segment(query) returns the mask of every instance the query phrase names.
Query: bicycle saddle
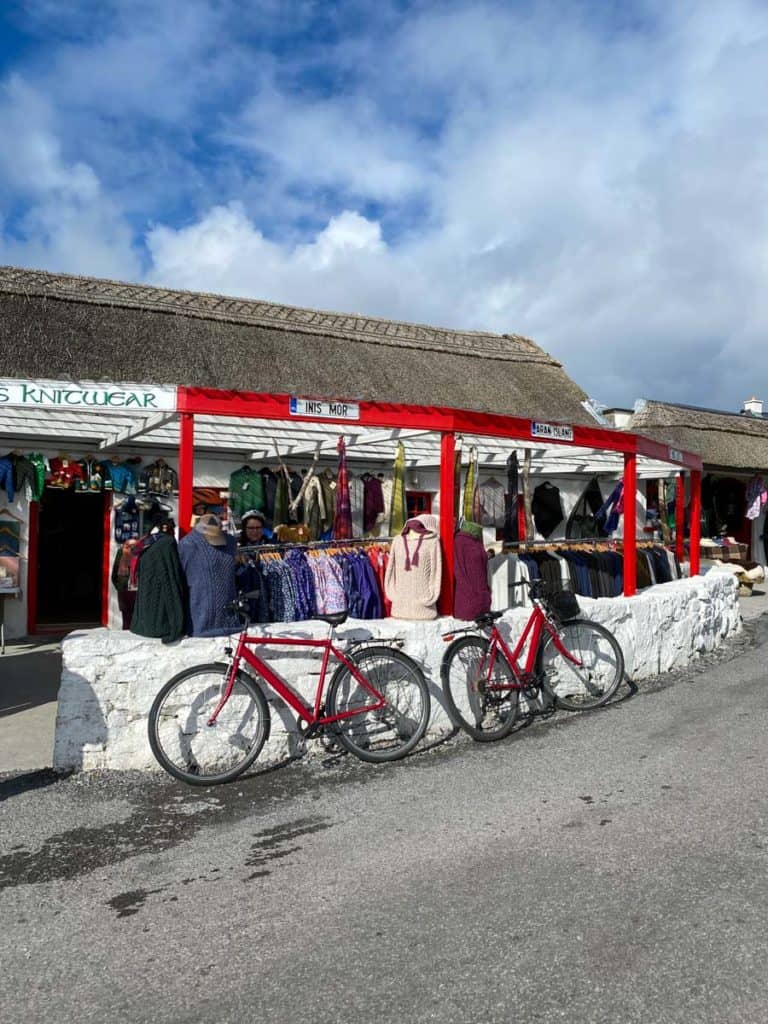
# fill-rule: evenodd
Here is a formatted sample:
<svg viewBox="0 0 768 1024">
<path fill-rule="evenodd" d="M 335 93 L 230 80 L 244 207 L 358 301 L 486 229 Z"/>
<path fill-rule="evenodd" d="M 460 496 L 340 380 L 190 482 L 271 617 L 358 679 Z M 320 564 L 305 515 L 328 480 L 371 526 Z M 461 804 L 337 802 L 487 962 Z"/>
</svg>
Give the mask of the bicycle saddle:
<svg viewBox="0 0 768 1024">
<path fill-rule="evenodd" d="M 495 620 L 499 618 L 504 614 L 503 611 L 489 611 L 476 617 L 474 621 L 479 626 L 491 625 Z"/>
<path fill-rule="evenodd" d="M 342 624 L 348 618 L 348 608 L 342 611 L 328 614 L 321 614 L 317 613 L 312 616 L 313 619 L 320 620 L 326 622 L 332 626 L 336 626 Z"/>
</svg>

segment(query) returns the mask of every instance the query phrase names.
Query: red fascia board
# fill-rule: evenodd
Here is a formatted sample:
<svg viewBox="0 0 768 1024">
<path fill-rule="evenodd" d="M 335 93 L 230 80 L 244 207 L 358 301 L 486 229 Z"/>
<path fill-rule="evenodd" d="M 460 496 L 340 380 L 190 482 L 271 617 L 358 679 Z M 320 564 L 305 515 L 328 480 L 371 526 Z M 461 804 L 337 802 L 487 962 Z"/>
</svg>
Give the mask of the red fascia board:
<svg viewBox="0 0 768 1024">
<path fill-rule="evenodd" d="M 673 446 L 662 444 L 638 434 L 635 436 L 637 444 L 637 454 L 676 465 L 691 470 L 702 470 L 703 466 L 702 458 L 696 454 L 676 449 L 682 457 L 682 461 L 670 459 L 670 451 Z"/>
<path fill-rule="evenodd" d="M 419 406 L 361 401 L 356 403 L 359 407 L 359 419 L 349 420 L 290 415 L 288 411 L 290 395 L 232 391 L 179 386 L 177 394 L 177 411 L 199 414 L 304 422 L 337 423 L 350 429 L 353 424 L 371 427 L 392 428 L 396 427 L 473 434 L 484 436 L 537 441 L 543 445 L 570 445 L 631 454 L 636 453 L 669 461 L 669 449 L 638 435 L 595 427 L 572 426 L 573 441 L 533 438 L 530 419 L 435 406 Z M 701 459 L 683 452 L 686 467 L 701 468 Z"/>
</svg>

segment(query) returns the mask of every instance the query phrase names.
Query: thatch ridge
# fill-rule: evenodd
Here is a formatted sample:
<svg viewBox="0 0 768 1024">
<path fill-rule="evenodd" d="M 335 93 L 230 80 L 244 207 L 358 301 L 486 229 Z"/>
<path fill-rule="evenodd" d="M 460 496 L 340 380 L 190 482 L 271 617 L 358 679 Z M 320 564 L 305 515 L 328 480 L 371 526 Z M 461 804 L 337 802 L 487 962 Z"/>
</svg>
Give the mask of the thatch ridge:
<svg viewBox="0 0 768 1024">
<path fill-rule="evenodd" d="M 699 454 L 706 467 L 724 470 L 761 471 L 768 469 L 768 419 L 739 413 L 705 409 L 651 400 L 640 402 L 627 428 L 665 444 L 669 444 Z"/>
<path fill-rule="evenodd" d="M 160 288 L 155 286 L 5 266 L 0 266 L 0 291 L 29 297 L 33 296 L 144 310 L 159 313 L 241 324 L 362 341 L 371 341 L 393 347 L 410 347 L 426 350 L 458 352 L 465 356 L 500 359 L 506 361 L 562 365 L 531 340 L 520 335 L 458 330 L 354 314 L 318 310 L 212 293 Z"/>
</svg>

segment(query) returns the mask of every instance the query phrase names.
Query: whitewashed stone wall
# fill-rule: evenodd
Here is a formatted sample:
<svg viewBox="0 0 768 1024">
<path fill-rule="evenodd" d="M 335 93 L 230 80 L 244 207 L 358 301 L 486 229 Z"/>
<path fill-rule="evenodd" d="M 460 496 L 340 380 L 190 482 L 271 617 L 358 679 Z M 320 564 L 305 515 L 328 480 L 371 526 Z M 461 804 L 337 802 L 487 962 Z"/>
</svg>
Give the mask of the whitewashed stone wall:
<svg viewBox="0 0 768 1024">
<path fill-rule="evenodd" d="M 225 639 L 187 639 L 169 646 L 125 632 L 100 629 L 72 633 L 65 639 L 53 766 L 58 769 L 158 769 L 147 742 L 147 714 L 156 693 L 167 679 L 191 665 L 221 660 Z M 628 678 L 638 681 L 685 666 L 702 652 L 710 651 L 741 628 L 736 583 L 729 574 L 713 574 L 654 587 L 632 599 L 579 599 L 585 615 L 611 629 L 623 647 Z M 338 639 L 400 637 L 405 651 L 423 666 L 432 697 L 431 737 L 437 738 L 451 729 L 443 707 L 440 686 L 440 663 L 445 647 L 440 635 L 456 625 L 456 620 L 443 618 L 433 622 L 351 621 L 338 630 Z M 267 654 L 275 669 L 306 697 L 312 698 L 319 669 L 318 661 L 305 652 L 273 649 Z M 269 691 L 272 734 L 261 759 L 276 761 L 296 751 L 298 739 L 292 711 Z M 276 627 L 283 635 L 301 637 L 327 635 L 327 626 L 318 621 Z M 528 611 L 513 609 L 501 620 L 503 630 L 516 637 L 526 621 Z"/>
</svg>

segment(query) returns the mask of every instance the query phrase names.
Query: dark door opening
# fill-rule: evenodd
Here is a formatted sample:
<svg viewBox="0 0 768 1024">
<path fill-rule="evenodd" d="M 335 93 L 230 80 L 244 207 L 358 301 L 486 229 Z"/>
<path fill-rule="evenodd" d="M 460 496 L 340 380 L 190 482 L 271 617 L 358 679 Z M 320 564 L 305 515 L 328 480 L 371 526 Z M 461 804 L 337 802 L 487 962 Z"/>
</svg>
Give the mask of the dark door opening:
<svg viewBox="0 0 768 1024">
<path fill-rule="evenodd" d="M 46 487 L 40 502 L 37 580 L 37 625 L 100 625 L 102 616 L 102 573 L 105 494 L 73 491 Z"/>
</svg>

